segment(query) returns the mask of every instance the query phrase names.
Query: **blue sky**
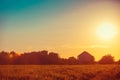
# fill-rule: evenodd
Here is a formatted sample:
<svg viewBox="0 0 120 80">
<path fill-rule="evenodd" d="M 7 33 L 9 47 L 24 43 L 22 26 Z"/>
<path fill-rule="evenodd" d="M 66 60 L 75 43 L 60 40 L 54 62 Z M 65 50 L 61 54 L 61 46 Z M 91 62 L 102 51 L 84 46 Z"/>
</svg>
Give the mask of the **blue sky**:
<svg viewBox="0 0 120 80">
<path fill-rule="evenodd" d="M 48 0 L 19 0 L 21 1 L 15 0 L 4 0 L 1 4 L 3 5 L 0 5 L 1 9 L 1 13 L 3 14 L 1 14 L 5 20 L 6 21 L 4 21 L 6 25 L 10 23 L 10 24 L 14 23 L 13 24 L 17 22 L 31 21 L 32 23 L 32 20 L 36 20 L 37 19 L 41 20 L 52 19 L 52 17 L 55 17 L 55 15 L 60 15 L 58 14 L 65 10 L 67 6 L 68 7 L 69 5 L 74 3 L 73 1 L 61 0 L 50 0 L 52 1 Z M 11 28 L 13 27 L 11 26 L 10 26 Z"/>
</svg>

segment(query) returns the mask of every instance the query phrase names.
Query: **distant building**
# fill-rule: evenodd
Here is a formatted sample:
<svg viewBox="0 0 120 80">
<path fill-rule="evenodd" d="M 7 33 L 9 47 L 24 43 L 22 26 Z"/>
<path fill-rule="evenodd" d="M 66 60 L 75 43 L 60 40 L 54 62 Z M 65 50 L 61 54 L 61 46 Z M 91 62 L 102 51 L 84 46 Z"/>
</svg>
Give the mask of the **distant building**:
<svg viewBox="0 0 120 80">
<path fill-rule="evenodd" d="M 83 52 L 79 55 L 78 56 L 78 60 L 79 64 L 92 64 L 96 61 L 94 61 L 94 57 L 89 53 L 85 51 Z"/>
</svg>

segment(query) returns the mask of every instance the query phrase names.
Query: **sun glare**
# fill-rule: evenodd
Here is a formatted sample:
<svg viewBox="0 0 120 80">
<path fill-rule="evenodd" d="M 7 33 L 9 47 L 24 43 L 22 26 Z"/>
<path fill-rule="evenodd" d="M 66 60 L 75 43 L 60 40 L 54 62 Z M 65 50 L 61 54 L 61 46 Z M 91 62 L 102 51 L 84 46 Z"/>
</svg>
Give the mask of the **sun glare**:
<svg viewBox="0 0 120 80">
<path fill-rule="evenodd" d="M 105 40 L 109 40 L 115 36 L 117 32 L 117 30 L 114 25 L 113 25 L 109 23 L 105 23 L 101 25 L 100 25 L 97 32 L 98 32 L 98 34 L 101 38 Z"/>
</svg>

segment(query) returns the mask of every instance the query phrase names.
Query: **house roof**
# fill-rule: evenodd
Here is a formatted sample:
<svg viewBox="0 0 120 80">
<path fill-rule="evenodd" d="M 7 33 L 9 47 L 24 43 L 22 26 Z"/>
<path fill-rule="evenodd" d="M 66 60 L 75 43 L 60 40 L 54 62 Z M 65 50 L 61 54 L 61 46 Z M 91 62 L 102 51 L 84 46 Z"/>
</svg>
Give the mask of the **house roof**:
<svg viewBox="0 0 120 80">
<path fill-rule="evenodd" d="M 85 51 L 83 52 L 79 55 L 78 56 L 78 57 L 83 56 L 92 56 L 89 52 Z"/>
</svg>

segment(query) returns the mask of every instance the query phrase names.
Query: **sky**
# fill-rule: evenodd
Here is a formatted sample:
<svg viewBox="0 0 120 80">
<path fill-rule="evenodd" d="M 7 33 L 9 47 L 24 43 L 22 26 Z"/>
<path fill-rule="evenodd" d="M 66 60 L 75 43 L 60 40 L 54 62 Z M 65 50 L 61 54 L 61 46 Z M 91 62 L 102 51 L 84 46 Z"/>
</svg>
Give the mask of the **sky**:
<svg viewBox="0 0 120 80">
<path fill-rule="evenodd" d="M 44 50 L 53 51 L 59 53 L 60 56 L 66 58 L 73 56 L 77 57 L 81 52 L 86 51 L 90 52 L 93 56 L 95 56 L 96 60 L 99 60 L 103 55 L 110 54 L 114 56 L 116 60 L 120 59 L 120 41 L 119 43 L 120 37 L 120 1 L 118 0 L 0 0 L 0 51 L 14 51 L 19 53 L 26 52 Z M 99 26 L 104 23 L 113 24 L 113 25 L 116 29 L 117 34 L 112 38 L 110 39 L 105 40 L 100 37 L 97 33 L 97 29 L 99 29 Z"/>
</svg>

